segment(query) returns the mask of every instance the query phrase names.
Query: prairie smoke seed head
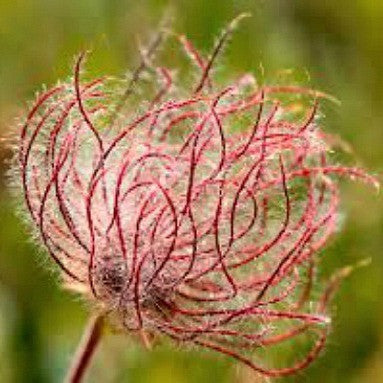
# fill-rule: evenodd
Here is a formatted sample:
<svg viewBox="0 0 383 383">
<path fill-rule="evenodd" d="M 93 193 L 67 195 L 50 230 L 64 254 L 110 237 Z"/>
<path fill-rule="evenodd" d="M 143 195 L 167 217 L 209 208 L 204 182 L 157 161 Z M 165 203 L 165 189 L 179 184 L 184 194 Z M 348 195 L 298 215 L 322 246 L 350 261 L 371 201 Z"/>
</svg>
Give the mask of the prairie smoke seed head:
<svg viewBox="0 0 383 383">
<path fill-rule="evenodd" d="M 83 292 L 99 309 L 108 313 L 126 330 L 165 335 L 176 341 L 212 349 L 238 359 L 259 373 L 269 376 L 279 376 L 291 374 L 308 366 L 323 348 L 330 322 L 326 306 L 336 282 L 330 283 L 321 296 L 312 293 L 319 252 L 336 229 L 339 199 L 337 176 L 356 177 L 375 185 L 375 180 L 361 170 L 332 163 L 326 138 L 316 120 L 319 99 L 323 94 L 299 87 L 258 86 L 253 76 L 247 74 L 229 84 L 216 84 L 210 71 L 234 24 L 224 32 L 209 60 L 205 59 L 183 35 L 179 40 L 200 73 L 198 83 L 177 88 L 172 71 L 164 67 L 150 68 L 146 58 L 134 74 L 131 88 L 122 92 L 117 80 L 101 79 L 83 82 L 80 77 L 83 55 L 76 62 L 73 78 L 40 94 L 31 108 L 21 129 L 13 169 L 13 179 L 22 191 L 31 226 L 36 230 L 40 241 L 61 270 L 65 284 L 72 289 Z M 303 359 L 288 367 L 263 367 L 263 361 L 257 361 L 256 351 L 301 336 L 316 335 L 312 348 Z M 280 93 L 288 94 L 304 108 L 304 99 L 314 96 L 314 102 L 306 110 L 306 117 L 298 119 L 288 102 L 279 100 Z M 142 71 L 154 77 L 146 96 L 137 92 Z M 155 47 L 146 54 L 154 55 Z"/>
</svg>

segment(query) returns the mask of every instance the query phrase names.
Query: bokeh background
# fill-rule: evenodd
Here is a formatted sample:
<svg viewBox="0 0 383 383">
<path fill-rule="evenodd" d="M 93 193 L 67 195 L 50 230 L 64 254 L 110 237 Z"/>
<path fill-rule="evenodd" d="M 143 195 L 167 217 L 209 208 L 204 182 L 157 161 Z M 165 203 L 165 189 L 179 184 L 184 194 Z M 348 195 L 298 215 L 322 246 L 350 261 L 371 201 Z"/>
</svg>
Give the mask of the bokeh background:
<svg viewBox="0 0 383 383">
<path fill-rule="evenodd" d="M 322 107 L 326 115 L 324 122 L 328 131 L 340 134 L 349 144 L 355 162 L 381 175 L 383 165 L 383 1 L 377 0 L 231 0 L 142 0 L 0 0 L 0 136 L 4 136 L 35 91 L 69 75 L 74 55 L 84 48 L 94 50 L 86 68 L 90 74 L 123 74 L 137 62 L 137 38 L 147 39 L 165 12 L 170 12 L 174 19 L 173 29 L 188 35 L 202 51 L 208 52 L 224 24 L 242 11 L 250 11 L 254 17 L 245 21 L 235 34 L 220 67 L 228 72 L 250 71 L 266 80 L 292 73 L 295 79 L 332 94 L 342 101 L 341 106 L 324 102 Z M 0 141 L 1 172 L 0 195 L 0 382 L 35 383 L 60 382 L 86 321 L 87 312 L 79 300 L 61 291 L 52 274 L 46 271 L 46 260 L 29 241 L 26 230 L 15 215 L 6 187 L 3 159 L 10 157 L 4 141 Z M 342 186 L 345 222 L 341 231 L 324 253 L 323 274 L 335 268 L 367 258 L 373 259 L 370 266 L 357 270 L 342 286 L 334 303 L 334 326 L 326 351 L 313 367 L 293 379 L 283 380 L 296 382 L 383 383 L 383 197 L 362 186 L 346 183 Z M 102 344 L 88 378 L 89 382 L 175 383 L 210 382 L 253 382 L 233 362 L 206 352 L 173 350 L 165 345 L 149 353 L 132 344 L 122 335 L 110 335 Z"/>
</svg>

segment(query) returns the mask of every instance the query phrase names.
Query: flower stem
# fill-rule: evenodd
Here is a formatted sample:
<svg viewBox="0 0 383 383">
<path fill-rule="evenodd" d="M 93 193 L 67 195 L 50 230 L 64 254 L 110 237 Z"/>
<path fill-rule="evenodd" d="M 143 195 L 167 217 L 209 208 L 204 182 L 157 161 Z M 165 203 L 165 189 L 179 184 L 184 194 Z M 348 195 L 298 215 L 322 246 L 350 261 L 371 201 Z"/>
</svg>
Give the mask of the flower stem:
<svg viewBox="0 0 383 383">
<path fill-rule="evenodd" d="M 66 383 L 80 383 L 84 375 L 90 364 L 91 359 L 101 339 L 104 325 L 104 317 L 101 315 L 96 315 L 91 317 L 88 323 L 74 357 L 70 368 L 64 381 Z"/>
</svg>

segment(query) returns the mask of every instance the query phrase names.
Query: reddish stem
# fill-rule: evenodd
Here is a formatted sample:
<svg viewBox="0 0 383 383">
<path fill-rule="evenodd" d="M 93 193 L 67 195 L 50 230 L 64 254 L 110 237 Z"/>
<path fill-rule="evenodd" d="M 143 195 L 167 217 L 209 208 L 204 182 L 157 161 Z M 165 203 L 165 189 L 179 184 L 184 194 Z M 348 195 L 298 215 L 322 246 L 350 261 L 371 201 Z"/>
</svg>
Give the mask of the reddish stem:
<svg viewBox="0 0 383 383">
<path fill-rule="evenodd" d="M 102 336 L 104 324 L 104 317 L 101 315 L 96 315 L 91 317 L 83 334 L 83 336 L 78 347 L 70 368 L 66 377 L 64 381 L 66 383 L 80 383 L 90 365 L 90 362 L 95 351 L 99 343 Z"/>
</svg>

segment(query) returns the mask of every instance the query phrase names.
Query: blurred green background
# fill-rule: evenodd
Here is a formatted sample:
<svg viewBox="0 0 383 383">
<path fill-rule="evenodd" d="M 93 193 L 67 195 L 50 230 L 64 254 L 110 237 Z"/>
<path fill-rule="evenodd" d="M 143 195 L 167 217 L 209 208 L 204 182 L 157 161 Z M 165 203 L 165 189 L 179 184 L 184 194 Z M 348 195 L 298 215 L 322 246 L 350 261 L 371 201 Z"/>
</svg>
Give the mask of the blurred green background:
<svg viewBox="0 0 383 383">
<path fill-rule="evenodd" d="M 84 48 L 94 49 L 86 69 L 92 74 L 122 74 L 137 62 L 137 36 L 146 40 L 168 8 L 174 16 L 174 30 L 187 34 L 204 53 L 208 52 L 221 28 L 240 12 L 249 11 L 253 14 L 235 34 L 222 65 L 226 70 L 235 72 L 250 71 L 259 76 L 264 67 L 265 78 L 272 79 L 286 69 L 305 74 L 305 83 L 337 96 L 342 102 L 341 106 L 324 103 L 326 130 L 343 136 L 355 151 L 355 161 L 381 175 L 383 167 L 383 1 L 377 0 L 173 0 L 132 1 L 122 0 L 0 0 L 0 135 L 4 135 L 41 84 L 51 84 L 69 74 L 74 55 Z M 6 166 L 1 164 L 0 215 L 0 382 L 60 382 L 86 320 L 86 311 L 80 302 L 59 289 L 52 274 L 45 271 L 46 257 L 37 255 L 37 249 L 28 242 L 25 229 L 14 215 L 3 174 Z M 324 253 L 324 272 L 369 257 L 373 258 L 371 265 L 354 273 L 343 285 L 334 303 L 334 327 L 325 353 L 310 369 L 288 381 L 305 382 L 339 382 L 374 383 L 383 382 L 383 198 L 362 186 L 348 183 L 343 185 L 343 208 L 346 218 L 343 229 Z M 130 344 L 125 337 L 114 335 L 106 338 L 98 352 L 88 382 L 176 383 L 209 382 L 253 382 L 234 363 L 209 353 L 174 351 L 164 346 L 150 353 Z M 1 161 L 10 155 L 3 144 L 0 148 Z"/>
</svg>

